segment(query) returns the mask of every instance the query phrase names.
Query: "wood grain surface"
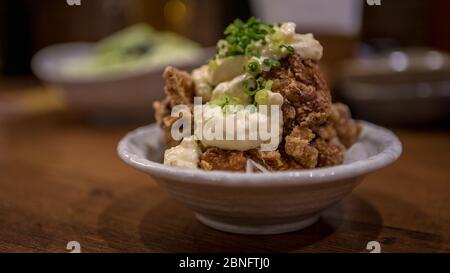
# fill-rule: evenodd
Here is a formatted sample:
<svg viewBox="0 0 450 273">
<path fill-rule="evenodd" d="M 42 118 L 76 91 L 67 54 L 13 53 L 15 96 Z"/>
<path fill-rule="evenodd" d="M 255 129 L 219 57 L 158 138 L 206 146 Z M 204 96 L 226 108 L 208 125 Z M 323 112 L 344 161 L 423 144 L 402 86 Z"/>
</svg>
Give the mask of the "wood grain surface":
<svg viewBox="0 0 450 273">
<path fill-rule="evenodd" d="M 20 115 L 11 114 L 0 120 L 0 252 L 68 252 L 65 247 L 69 241 L 79 241 L 83 252 L 368 252 L 365 247 L 369 241 L 379 241 L 383 252 L 450 252 L 450 135 L 448 131 L 430 130 L 394 130 L 404 144 L 404 154 L 394 165 L 368 176 L 365 180 L 352 194 L 337 205 L 325 212 L 319 222 L 305 230 L 288 234 L 272 236 L 244 236 L 225 233 L 208 228 L 194 219 L 192 212 L 169 197 L 150 177 L 133 169 L 122 162 L 116 154 L 116 144 L 125 133 L 136 126 L 132 125 L 114 126 L 100 126 L 61 111 L 46 114 Z"/>
</svg>

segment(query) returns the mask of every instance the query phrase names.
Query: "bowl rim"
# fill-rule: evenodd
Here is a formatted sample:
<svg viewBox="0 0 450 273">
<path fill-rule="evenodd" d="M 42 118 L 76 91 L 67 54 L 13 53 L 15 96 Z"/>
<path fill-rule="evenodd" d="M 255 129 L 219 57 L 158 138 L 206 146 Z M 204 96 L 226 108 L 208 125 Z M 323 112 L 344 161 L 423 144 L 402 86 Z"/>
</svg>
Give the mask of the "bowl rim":
<svg viewBox="0 0 450 273">
<path fill-rule="evenodd" d="M 197 184 L 217 186 L 242 187 L 261 187 L 311 185 L 324 184 L 344 179 L 357 177 L 366 175 L 387 166 L 397 160 L 400 156 L 402 152 L 402 144 L 395 134 L 389 130 L 371 123 L 364 121 L 360 121 L 364 130 L 374 131 L 383 136 L 382 140 L 373 139 L 374 141 L 383 142 L 383 150 L 369 158 L 346 164 L 330 167 L 307 170 L 293 170 L 268 173 L 245 173 L 221 171 L 207 171 L 196 169 L 185 169 L 174 167 L 166 166 L 160 163 L 143 158 L 130 150 L 131 140 L 142 137 L 150 131 L 159 129 L 156 124 L 147 125 L 136 129 L 130 132 L 121 139 L 117 147 L 117 151 L 120 158 L 129 165 L 137 169 L 156 177 L 175 180 L 190 184 Z"/>
</svg>

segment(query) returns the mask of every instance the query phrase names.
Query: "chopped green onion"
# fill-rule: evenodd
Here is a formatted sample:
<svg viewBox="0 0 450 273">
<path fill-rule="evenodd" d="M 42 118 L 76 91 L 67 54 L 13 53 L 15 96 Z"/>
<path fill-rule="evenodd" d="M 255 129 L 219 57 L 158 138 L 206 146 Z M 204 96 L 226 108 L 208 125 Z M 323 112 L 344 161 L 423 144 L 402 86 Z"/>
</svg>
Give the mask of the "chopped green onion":
<svg viewBox="0 0 450 273">
<path fill-rule="evenodd" d="M 221 97 L 210 101 L 208 104 L 212 106 L 217 106 L 223 108 L 227 106 L 228 105 L 238 105 L 241 103 L 241 99 L 238 97 L 232 97 L 226 94 L 222 96 Z"/>
<path fill-rule="evenodd" d="M 286 48 L 287 49 L 289 53 L 295 53 L 295 51 L 294 47 L 293 47 L 289 45 L 280 45 L 281 50 L 282 48 Z"/>
<path fill-rule="evenodd" d="M 226 28 L 225 33 L 224 31 L 225 36 L 226 46 L 221 45 L 218 49 L 218 57 L 221 58 L 238 55 L 254 56 L 258 54 L 256 47 L 254 47 L 254 43 L 258 41 L 264 41 L 265 37 L 270 34 L 274 33 L 274 29 L 272 25 L 268 25 L 263 23 L 259 20 L 252 17 L 245 22 L 239 19 L 236 20 Z"/>
<path fill-rule="evenodd" d="M 253 44 L 252 44 L 248 46 L 247 47 L 245 50 L 245 55 L 248 56 L 257 56 L 259 55 L 259 51 L 255 45 Z"/>
<path fill-rule="evenodd" d="M 261 66 L 258 60 L 252 60 L 245 66 L 244 70 L 252 74 L 259 74 L 263 71 L 262 70 Z"/>
<path fill-rule="evenodd" d="M 258 84 L 255 78 L 251 77 L 247 79 L 243 82 L 243 89 L 244 93 L 248 95 L 249 96 L 254 96 L 258 89 Z"/>
<path fill-rule="evenodd" d="M 263 77 L 259 77 L 256 81 L 257 81 L 258 88 L 256 89 L 260 90 L 263 89 L 266 81 Z"/>
<path fill-rule="evenodd" d="M 278 68 L 282 65 L 281 64 L 278 60 L 270 59 L 265 59 L 263 62 L 263 64 L 272 68 L 272 67 L 274 68 Z"/>
<path fill-rule="evenodd" d="M 213 106 L 217 106 L 222 107 L 228 104 L 230 100 L 230 98 L 226 95 L 221 97 L 210 101 L 209 104 Z"/>
<path fill-rule="evenodd" d="M 273 89 L 272 88 L 273 82 L 272 80 L 268 80 L 265 82 L 264 89 L 269 90 Z"/>
<path fill-rule="evenodd" d="M 268 90 L 263 89 L 263 90 L 258 91 L 255 95 L 255 102 L 259 105 L 266 105 L 268 104 L 269 96 Z"/>
</svg>

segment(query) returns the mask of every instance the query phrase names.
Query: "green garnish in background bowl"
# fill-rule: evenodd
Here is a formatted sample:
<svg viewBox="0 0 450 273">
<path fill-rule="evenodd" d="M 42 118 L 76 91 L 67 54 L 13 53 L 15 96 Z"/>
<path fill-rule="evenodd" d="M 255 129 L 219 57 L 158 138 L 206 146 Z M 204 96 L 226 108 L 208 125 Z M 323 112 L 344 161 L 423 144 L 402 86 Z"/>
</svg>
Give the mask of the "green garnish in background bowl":
<svg viewBox="0 0 450 273">
<path fill-rule="evenodd" d="M 137 24 L 117 32 L 103 39 L 95 44 L 90 54 L 82 58 L 72 59 L 68 60 L 63 67 L 63 73 L 68 76 L 88 76 L 102 74 L 112 74 L 145 68 L 149 69 L 163 67 L 167 65 L 193 61 L 201 54 L 201 47 L 194 42 L 177 34 L 170 32 L 158 32 L 151 27 L 145 24 Z"/>
</svg>

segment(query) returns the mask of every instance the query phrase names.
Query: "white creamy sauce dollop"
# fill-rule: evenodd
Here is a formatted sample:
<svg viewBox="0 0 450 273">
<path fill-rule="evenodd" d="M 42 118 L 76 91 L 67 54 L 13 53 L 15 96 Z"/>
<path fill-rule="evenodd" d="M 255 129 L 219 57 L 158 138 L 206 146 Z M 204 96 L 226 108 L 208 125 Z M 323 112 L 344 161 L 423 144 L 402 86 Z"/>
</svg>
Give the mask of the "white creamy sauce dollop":
<svg viewBox="0 0 450 273">
<path fill-rule="evenodd" d="M 279 106 L 276 117 L 271 115 L 271 109 L 269 104 L 267 113 L 253 111 L 248 107 L 234 111 L 233 106 L 229 106 L 231 111 L 227 113 L 220 107 L 207 104 L 203 105 L 201 119 L 195 120 L 197 128 L 204 128 L 202 132 L 202 136 L 198 137 L 203 145 L 207 147 L 211 146 L 226 150 L 248 151 L 248 150 L 261 148 L 262 146 L 267 147 L 265 150 L 276 150 L 282 138 L 282 128 L 283 122 L 282 117 L 281 106 L 283 103 L 283 97 L 277 93 L 269 92 L 269 103 Z M 262 123 L 267 124 L 267 132 L 270 136 L 270 139 L 262 139 L 258 131 L 258 126 Z M 230 134 L 228 124 L 232 124 L 231 136 L 227 138 L 227 133 Z M 210 136 L 206 136 L 206 132 L 210 132 Z"/>
<path fill-rule="evenodd" d="M 258 118 L 266 119 L 267 117 L 263 116 L 256 112 L 251 113 L 249 110 L 240 110 L 241 114 L 233 113 L 225 114 L 221 107 L 206 105 L 203 108 L 202 120 L 204 128 L 206 128 L 200 141 L 205 146 L 211 146 L 226 150 L 232 150 L 245 151 L 259 147 L 261 143 L 260 139 L 250 140 L 248 137 L 249 129 L 258 124 Z M 226 139 L 226 121 L 228 115 L 228 121 L 232 122 L 235 129 L 233 133 L 232 139 Z M 205 131 L 210 129 L 213 132 L 221 137 L 208 137 Z M 239 140 L 237 138 L 238 133 L 247 137 L 247 139 Z M 217 124 L 221 124 L 221 132 L 216 132 Z M 242 125 L 246 126 L 237 126 L 238 124 Z"/>
<path fill-rule="evenodd" d="M 309 33 L 310 34 L 295 34 L 293 38 L 293 40 L 290 44 L 295 50 L 296 53 L 303 59 L 311 59 L 317 61 L 321 59 L 323 55 L 323 48 L 319 42 L 314 38 L 313 34 Z"/>
<path fill-rule="evenodd" d="M 213 90 L 211 100 L 218 99 L 226 95 L 233 98 L 237 98 L 239 104 L 243 105 L 247 105 L 251 103 L 252 98 L 243 92 L 243 85 L 246 80 L 251 76 L 247 74 L 242 74 L 229 81 L 225 81 L 216 86 L 217 87 Z"/>
<path fill-rule="evenodd" d="M 314 37 L 312 33 L 304 34 L 299 34 L 295 32 L 296 24 L 292 22 L 286 22 L 275 28 L 275 33 L 267 37 L 265 41 L 265 45 L 259 44 L 261 51 L 261 55 L 260 59 L 270 58 L 279 60 L 285 57 L 291 53 L 286 47 L 280 49 L 280 44 L 287 46 L 291 46 L 296 54 L 297 54 L 303 59 L 311 59 L 319 62 L 323 55 L 323 47 Z"/>
<path fill-rule="evenodd" d="M 195 86 L 195 95 L 203 98 L 206 102 L 210 100 L 211 95 L 212 91 L 212 87 L 210 83 L 210 73 L 208 65 L 204 65 L 199 68 L 193 70 L 191 74 L 191 76 L 194 82 Z"/>
<path fill-rule="evenodd" d="M 199 159 L 201 154 L 201 150 L 194 138 L 195 137 L 187 137 L 189 138 L 184 138 L 182 142 L 178 145 L 165 151 L 164 158 L 164 165 L 185 168 L 198 168 Z"/>
</svg>

